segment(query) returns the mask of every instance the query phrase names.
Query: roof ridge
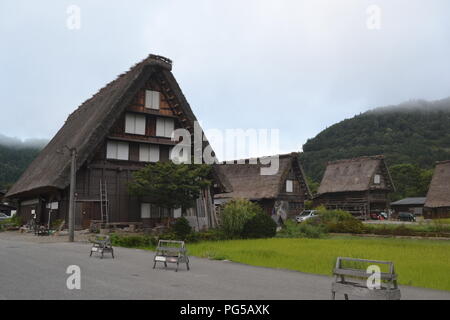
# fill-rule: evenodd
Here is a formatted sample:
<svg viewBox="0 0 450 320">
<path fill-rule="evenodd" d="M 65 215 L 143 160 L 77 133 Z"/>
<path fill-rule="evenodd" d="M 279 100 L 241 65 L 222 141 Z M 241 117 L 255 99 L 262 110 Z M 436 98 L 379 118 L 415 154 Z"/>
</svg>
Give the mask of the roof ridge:
<svg viewBox="0 0 450 320">
<path fill-rule="evenodd" d="M 278 156 L 280 158 L 284 158 L 297 156 L 301 153 L 299 152 L 292 152 L 290 153 L 278 154 L 267 156 L 256 157 L 239 159 L 231 160 L 225 160 L 220 162 L 219 164 L 221 165 L 225 165 L 238 164 L 235 162 L 244 162 L 246 163 L 238 163 L 241 164 L 251 164 L 246 162 L 249 162 L 251 160 L 258 160 L 262 158 L 266 158 Z M 257 163 L 256 165 L 259 164 L 261 163 Z"/>
<path fill-rule="evenodd" d="M 84 107 L 92 100 L 103 93 L 107 89 L 114 83 L 124 77 L 136 68 L 142 65 L 149 64 L 153 61 L 154 62 L 159 65 L 164 66 L 171 71 L 173 62 L 168 58 L 158 55 L 150 54 L 146 57 L 128 68 L 128 70 L 121 73 L 114 79 L 108 82 L 89 98 L 79 105 L 73 112 L 69 114 L 68 118 L 65 120 L 67 121 L 74 115 L 84 110 L 83 106 Z"/>
<path fill-rule="evenodd" d="M 436 161 L 435 165 L 436 163 L 436 165 L 441 164 L 445 164 L 450 163 L 450 160 L 444 160 L 442 161 Z"/>
<path fill-rule="evenodd" d="M 336 164 L 341 163 L 354 162 L 366 160 L 384 160 L 386 156 L 382 155 L 375 155 L 373 156 L 364 156 L 347 159 L 342 159 L 330 161 L 327 162 L 327 164 Z"/>
</svg>

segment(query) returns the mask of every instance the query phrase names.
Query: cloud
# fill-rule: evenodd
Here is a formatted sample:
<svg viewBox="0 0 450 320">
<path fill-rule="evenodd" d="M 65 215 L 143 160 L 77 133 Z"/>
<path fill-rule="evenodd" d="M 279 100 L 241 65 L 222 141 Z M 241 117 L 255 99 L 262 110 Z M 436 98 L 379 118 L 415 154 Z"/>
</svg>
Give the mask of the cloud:
<svg viewBox="0 0 450 320">
<path fill-rule="evenodd" d="M 11 0 L 0 3 L 0 35 L 8 47 L 0 52 L 0 97 L 2 112 L 7 112 L 10 120 L 0 130 L 10 136 L 48 138 L 54 135 L 74 109 L 103 86 L 149 53 L 163 54 L 174 60 L 174 73 L 194 112 L 205 128 L 280 129 L 281 149 L 295 151 L 309 138 L 336 122 L 377 106 L 396 104 L 412 99 L 439 99 L 449 96 L 450 72 L 450 22 L 448 18 L 450 3 L 446 0 L 424 1 L 420 0 L 376 1 L 382 12 L 381 29 L 376 31 L 366 29 L 367 9 L 374 1 L 356 0 L 327 1 L 321 0 L 299 1 L 238 0 L 218 1 L 197 0 L 109 1 L 44 1 L 36 2 Z M 66 7 L 76 3 L 81 9 L 81 29 L 76 32 L 66 29 Z"/>
</svg>

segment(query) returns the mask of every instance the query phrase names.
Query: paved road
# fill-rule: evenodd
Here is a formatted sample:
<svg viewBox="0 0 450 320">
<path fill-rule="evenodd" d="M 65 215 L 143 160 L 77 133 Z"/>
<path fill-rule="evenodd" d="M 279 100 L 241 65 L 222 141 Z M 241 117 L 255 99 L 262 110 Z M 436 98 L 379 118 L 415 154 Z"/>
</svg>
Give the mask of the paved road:
<svg viewBox="0 0 450 320">
<path fill-rule="evenodd" d="M 191 259 L 191 272 L 182 268 L 178 273 L 163 268 L 152 270 L 152 253 L 147 251 L 122 248 L 116 248 L 116 259 L 88 257 L 90 245 L 81 243 L 37 243 L 0 239 L 0 299 L 224 299 L 228 300 L 237 299 L 330 299 L 331 277 L 314 275 L 297 272 L 249 266 L 223 261 L 213 261 L 195 258 Z M 436 291 L 402 286 L 403 299 L 450 299 L 450 292 Z M 66 284 L 66 268 L 70 265 L 78 265 L 81 269 L 81 290 L 68 290 Z"/>
</svg>

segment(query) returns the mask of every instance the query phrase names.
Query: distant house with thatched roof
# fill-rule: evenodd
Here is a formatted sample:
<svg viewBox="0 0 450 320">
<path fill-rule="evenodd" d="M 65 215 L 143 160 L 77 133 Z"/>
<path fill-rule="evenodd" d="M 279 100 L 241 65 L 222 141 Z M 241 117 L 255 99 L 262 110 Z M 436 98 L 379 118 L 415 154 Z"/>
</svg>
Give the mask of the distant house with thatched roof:
<svg viewBox="0 0 450 320">
<path fill-rule="evenodd" d="M 450 160 L 447 161 L 437 162 L 427 195 L 425 203 L 425 216 L 431 218 L 446 217 L 450 217 Z"/>
<path fill-rule="evenodd" d="M 232 199 L 247 199 L 259 203 L 268 214 L 273 215 L 276 220 L 277 215 L 279 219 L 284 220 L 288 217 L 298 214 L 304 209 L 305 200 L 311 200 L 312 196 L 306 181 L 306 177 L 299 159 L 299 153 L 291 153 L 278 156 L 279 162 L 279 168 L 275 175 L 261 175 L 261 167 L 267 166 L 258 159 L 252 159 L 257 163 L 252 163 L 251 159 L 224 163 L 219 166 L 219 170 L 227 179 L 231 185 L 233 192 L 215 195 L 215 204 L 222 204 Z"/>
<path fill-rule="evenodd" d="M 340 209 L 348 211 L 355 215 L 360 216 L 367 217 L 369 213 L 382 211 L 389 208 L 388 194 L 394 190 L 394 185 L 383 156 L 367 156 L 358 158 L 334 161 L 328 163 L 317 194 L 314 200 L 314 205 L 323 205 L 330 209 Z"/>
<path fill-rule="evenodd" d="M 158 207 L 143 199 L 138 199 L 128 193 L 127 185 L 133 178 L 133 172 L 151 163 L 170 160 L 170 151 L 178 142 L 171 139 L 173 131 L 178 128 L 183 128 L 193 134 L 196 118 L 172 73 L 172 61 L 166 58 L 150 54 L 148 57 L 108 84 L 74 111 L 54 137 L 40 153 L 6 195 L 7 198 L 14 199 L 19 203 L 18 214 L 26 220 L 30 219 L 31 213 L 36 214 L 39 223 L 46 223 L 50 214 L 53 219 L 67 219 L 68 214 L 71 161 L 71 150 L 76 149 L 76 187 L 75 224 L 77 228 L 88 228 L 92 221 L 112 222 L 142 222 L 151 225 L 181 215 L 181 210 L 170 210 Z M 188 216 L 195 215 L 195 221 L 204 221 L 208 224 L 210 215 L 213 209 L 212 194 L 216 192 L 226 192 L 228 185 L 213 168 L 214 187 L 206 189 L 198 203 L 196 208 L 185 208 Z M 203 148 L 209 145 L 205 140 Z"/>
</svg>

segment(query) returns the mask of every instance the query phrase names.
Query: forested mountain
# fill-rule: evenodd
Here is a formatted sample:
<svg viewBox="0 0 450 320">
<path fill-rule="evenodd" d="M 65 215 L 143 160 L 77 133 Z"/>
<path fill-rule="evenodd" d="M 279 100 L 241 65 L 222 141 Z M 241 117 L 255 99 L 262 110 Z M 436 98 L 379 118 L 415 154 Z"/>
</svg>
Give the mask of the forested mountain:
<svg viewBox="0 0 450 320">
<path fill-rule="evenodd" d="M 45 145 L 47 141 L 41 140 L 36 140 L 30 141 L 30 140 L 23 142 L 17 139 L 11 138 L 1 135 L 0 136 L 0 190 L 7 188 L 15 182 L 39 152 Z"/>
<path fill-rule="evenodd" d="M 320 182 L 326 165 L 327 161 L 370 155 L 384 154 L 390 167 L 394 169 L 393 175 L 403 176 L 406 169 L 416 171 L 417 176 L 425 177 L 424 184 L 429 180 L 430 172 L 426 169 L 432 169 L 436 161 L 450 159 L 450 98 L 431 102 L 421 100 L 408 102 L 401 105 L 377 108 L 340 122 L 324 130 L 315 137 L 309 140 L 304 144 L 302 158 L 306 174 L 315 182 Z M 423 195 L 426 190 L 426 186 L 416 186 L 422 191 L 408 192 L 408 197 L 412 194 Z M 407 168 L 394 165 L 412 164 Z M 402 181 L 394 181 L 402 189 Z M 397 198 L 405 194 L 401 193 Z"/>
</svg>

